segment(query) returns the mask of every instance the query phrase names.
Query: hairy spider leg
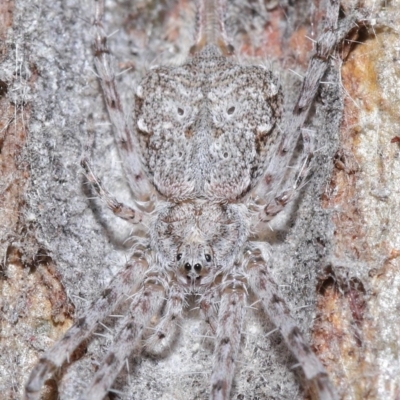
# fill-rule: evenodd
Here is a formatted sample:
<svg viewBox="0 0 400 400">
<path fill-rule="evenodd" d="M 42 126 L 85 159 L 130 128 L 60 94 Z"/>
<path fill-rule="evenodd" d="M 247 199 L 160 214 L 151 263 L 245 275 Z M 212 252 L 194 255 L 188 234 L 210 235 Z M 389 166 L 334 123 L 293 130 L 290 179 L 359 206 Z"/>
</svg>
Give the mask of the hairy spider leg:
<svg viewBox="0 0 400 400">
<path fill-rule="evenodd" d="M 308 382 L 314 385 L 318 393 L 320 400 L 333 400 L 338 399 L 336 392 L 322 364 L 302 335 L 294 319 L 290 314 L 290 311 L 285 301 L 280 295 L 278 286 L 269 271 L 268 266 L 268 262 L 260 249 L 255 248 L 251 250 L 246 267 L 250 287 L 255 294 L 261 301 L 262 307 L 270 319 L 279 330 L 289 348 L 298 361 Z"/>
<path fill-rule="evenodd" d="M 311 59 L 303 82 L 301 91 L 293 111 L 292 116 L 287 126 L 283 127 L 284 134 L 276 155 L 269 163 L 265 173 L 256 188 L 254 192 L 257 198 L 264 199 L 266 205 L 262 213 L 261 219 L 271 219 L 269 213 L 272 209 L 277 214 L 276 205 L 280 211 L 284 208 L 278 204 L 282 203 L 284 205 L 290 200 L 282 201 L 282 194 L 292 189 L 283 189 L 282 193 L 278 195 L 292 157 L 302 131 L 302 127 L 308 115 L 310 108 L 318 90 L 321 80 L 329 65 L 329 60 L 336 48 L 338 44 L 342 42 L 348 34 L 355 26 L 356 17 L 346 18 L 338 26 L 338 21 L 340 2 L 337 0 L 329 0 L 323 32 L 316 44 L 315 52 Z M 306 149 L 304 149 L 307 158 Z"/>
<path fill-rule="evenodd" d="M 264 221 L 271 221 L 277 214 L 281 212 L 294 197 L 297 192 L 305 186 L 307 178 L 312 169 L 312 159 L 315 146 L 315 140 L 314 132 L 307 130 L 307 133 L 303 128 L 302 139 L 303 147 L 300 155 L 296 159 L 294 164 L 287 168 L 287 174 L 284 179 L 285 185 L 276 196 L 273 202 L 266 205 L 265 204 L 263 199 L 257 199 L 256 203 L 261 200 L 261 208 L 258 208 L 260 219 Z"/>
<path fill-rule="evenodd" d="M 99 178 L 95 175 L 90 166 L 88 159 L 85 157 L 81 159 L 81 165 L 85 172 L 87 180 L 96 193 L 103 202 L 116 216 L 129 222 L 133 224 L 137 224 L 143 222 L 149 214 L 141 211 L 138 207 L 134 207 L 128 206 L 120 202 L 105 189 L 102 184 Z"/>
<path fill-rule="evenodd" d="M 170 349 L 177 335 L 179 328 L 179 322 L 181 321 L 183 309 L 186 304 L 185 299 L 184 287 L 175 282 L 171 282 L 167 296 L 168 300 L 166 303 L 166 309 L 161 319 L 154 329 L 154 333 L 147 339 L 145 344 L 147 351 L 153 354 L 163 354 Z"/>
<path fill-rule="evenodd" d="M 133 194 L 136 200 L 142 202 L 148 202 L 146 211 L 151 211 L 153 205 L 151 199 L 154 189 L 149 181 L 141 164 L 141 159 L 135 137 L 124 113 L 115 82 L 115 73 L 112 64 L 112 59 L 107 44 L 107 38 L 102 23 L 104 12 L 104 0 L 95 0 L 96 8 L 95 19 L 93 24 L 95 38 L 93 43 L 96 69 L 98 73 L 103 91 L 107 109 L 113 126 L 116 143 L 124 166 L 126 176 Z"/>
<path fill-rule="evenodd" d="M 229 399 L 234 374 L 235 362 L 239 350 L 242 330 L 242 324 L 244 316 L 247 295 L 243 280 L 239 278 L 228 276 L 222 284 L 223 287 L 221 297 L 221 301 L 218 314 L 218 321 L 214 353 L 213 370 L 211 378 L 211 391 L 210 400 L 225 400 Z"/>
<path fill-rule="evenodd" d="M 25 399 L 30 400 L 35 400 L 40 398 L 40 391 L 46 379 L 53 375 L 56 370 L 61 367 L 68 358 L 79 345 L 92 334 L 100 321 L 108 316 L 120 301 L 132 293 L 141 281 L 148 266 L 143 249 L 137 248 L 131 259 L 125 266 L 113 279 L 110 284 L 101 294 L 100 298 L 94 301 L 82 317 L 78 318 L 72 326 L 41 358 L 31 373 L 25 388 Z"/>
<path fill-rule="evenodd" d="M 125 364 L 125 362 L 135 348 L 139 346 L 143 331 L 148 325 L 150 320 L 161 308 L 165 300 L 165 282 L 157 276 L 149 276 L 144 282 L 143 286 L 134 297 L 130 306 L 129 310 L 122 323 L 122 327 L 117 335 L 113 344 L 98 369 L 91 383 L 81 398 L 81 400 L 96 400 L 103 399 L 107 394 L 119 373 Z"/>
</svg>

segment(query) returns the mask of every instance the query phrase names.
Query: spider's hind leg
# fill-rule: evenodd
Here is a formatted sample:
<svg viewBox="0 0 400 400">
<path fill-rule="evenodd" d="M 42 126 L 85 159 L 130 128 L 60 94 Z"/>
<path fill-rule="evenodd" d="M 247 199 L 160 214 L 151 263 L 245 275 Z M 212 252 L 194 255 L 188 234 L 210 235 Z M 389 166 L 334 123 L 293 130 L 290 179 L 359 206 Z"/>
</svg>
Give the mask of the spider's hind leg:
<svg viewBox="0 0 400 400">
<path fill-rule="evenodd" d="M 141 211 L 137 206 L 133 207 L 128 206 L 120 202 L 107 191 L 102 185 L 101 181 L 95 174 L 92 170 L 88 160 L 85 156 L 81 160 L 81 165 L 85 172 L 88 183 L 89 183 L 99 197 L 116 216 L 129 222 L 133 224 L 137 224 L 142 222 L 148 214 Z"/>
<path fill-rule="evenodd" d="M 113 67 L 112 58 L 109 50 L 107 46 L 107 38 L 102 23 L 104 12 L 104 0 L 95 0 L 96 12 L 94 22 L 94 41 L 93 45 L 94 51 L 96 69 L 100 79 L 105 101 L 113 127 L 115 139 L 130 187 L 136 200 L 145 202 L 150 200 L 153 192 L 153 187 L 146 176 L 140 160 L 140 155 L 137 142 L 133 131 L 124 113 L 119 94 L 118 94 L 115 81 L 115 73 Z"/>
<path fill-rule="evenodd" d="M 325 74 L 336 49 L 339 44 L 343 42 L 350 31 L 357 27 L 356 20 L 365 18 L 360 14 L 354 12 L 348 17 L 338 21 L 339 17 L 340 2 L 337 0 L 329 0 L 328 5 L 323 32 L 316 44 L 314 54 L 310 61 L 309 65 L 304 78 L 301 91 L 291 116 L 287 123 L 283 127 L 284 131 L 275 155 L 268 165 L 263 177 L 258 184 L 254 191 L 256 198 L 263 199 L 266 205 L 265 214 L 268 216 L 263 218 L 269 220 L 268 215 L 272 216 L 277 214 L 288 202 L 291 196 L 290 193 L 279 193 L 281 184 L 284 180 L 290 162 L 292 158 L 299 140 L 300 135 L 304 135 L 305 130 L 303 128 L 311 107 L 318 91 L 322 79 Z"/>
<path fill-rule="evenodd" d="M 302 140 L 303 147 L 300 155 L 296 157 L 294 165 L 288 167 L 288 172 L 284 180 L 284 186 L 278 194 L 266 205 L 262 198 L 257 201 L 262 203 L 262 207 L 260 210 L 260 219 L 263 221 L 270 221 L 285 208 L 287 204 L 295 198 L 297 193 L 304 187 L 307 178 L 312 170 L 311 165 L 314 149 L 314 131 L 303 129 Z"/>
<path fill-rule="evenodd" d="M 91 114 L 88 120 L 87 139 L 81 159 L 80 163 L 85 172 L 87 181 L 91 186 L 99 197 L 116 216 L 133 224 L 137 224 L 145 221 L 146 217 L 148 217 L 148 213 L 142 211 L 138 203 L 134 201 L 134 206 L 132 207 L 126 205 L 120 202 L 107 191 L 103 186 L 100 180 L 93 171 L 90 164 L 90 157 L 94 142 L 95 132 L 93 125 L 93 119 Z M 149 204 L 150 208 L 153 206 Z"/>
</svg>

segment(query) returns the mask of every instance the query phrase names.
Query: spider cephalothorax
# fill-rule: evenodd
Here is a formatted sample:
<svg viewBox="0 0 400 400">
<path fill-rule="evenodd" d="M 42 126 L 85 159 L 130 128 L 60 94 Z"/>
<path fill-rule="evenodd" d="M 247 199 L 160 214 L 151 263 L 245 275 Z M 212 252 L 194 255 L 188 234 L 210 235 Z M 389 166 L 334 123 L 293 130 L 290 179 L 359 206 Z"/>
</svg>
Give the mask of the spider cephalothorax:
<svg viewBox="0 0 400 400">
<path fill-rule="evenodd" d="M 246 214 L 248 212 L 244 207 L 228 204 L 211 203 L 205 200 L 183 202 L 179 204 L 168 205 L 159 215 L 155 223 L 154 234 L 152 238 L 154 248 L 157 248 L 160 262 L 167 267 L 176 268 L 178 276 L 200 286 L 212 283 L 215 274 L 229 270 L 238 255 L 243 244 L 247 238 L 248 230 Z"/>
</svg>

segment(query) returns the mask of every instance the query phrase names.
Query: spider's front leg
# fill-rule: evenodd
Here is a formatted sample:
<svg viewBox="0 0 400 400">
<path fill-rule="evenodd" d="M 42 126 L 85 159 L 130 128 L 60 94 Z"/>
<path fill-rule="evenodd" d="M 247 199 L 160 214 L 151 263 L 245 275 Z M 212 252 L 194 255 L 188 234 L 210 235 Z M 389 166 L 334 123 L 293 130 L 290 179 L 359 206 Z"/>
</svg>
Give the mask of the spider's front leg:
<svg viewBox="0 0 400 400">
<path fill-rule="evenodd" d="M 40 391 L 46 379 L 53 375 L 56 370 L 61 367 L 78 346 L 93 333 L 99 322 L 108 316 L 120 301 L 130 294 L 137 287 L 148 267 L 148 263 L 145 257 L 145 250 L 138 248 L 131 259 L 119 273 L 114 278 L 109 285 L 102 293 L 99 299 L 94 302 L 86 312 L 84 316 L 80 317 L 61 339 L 56 342 L 40 359 L 38 363 L 32 371 L 25 388 L 25 398 L 28 400 L 40 399 Z"/>
<path fill-rule="evenodd" d="M 241 277 L 234 277 L 229 277 L 222 284 L 222 292 L 220 305 L 218 315 L 218 321 L 214 354 L 213 370 L 211 380 L 211 400 L 228 400 L 234 375 L 235 361 L 240 345 L 242 324 L 247 297 L 244 283 Z"/>
<path fill-rule="evenodd" d="M 217 318 L 217 314 L 215 305 L 219 300 L 219 294 L 218 296 L 214 287 L 213 287 L 206 290 L 202 296 L 199 303 L 200 308 L 200 312 L 204 320 L 209 326 L 213 335 L 215 335 L 217 330 L 218 323 Z"/>
<path fill-rule="evenodd" d="M 183 309 L 186 304 L 185 299 L 184 287 L 175 282 L 171 282 L 168 295 L 168 300 L 164 314 L 160 322 L 154 327 L 154 333 L 150 336 L 146 342 L 147 351 L 153 354 L 162 354 L 170 349 L 178 333 L 179 323 L 182 317 Z"/>
<path fill-rule="evenodd" d="M 278 286 L 269 272 L 266 256 L 259 248 L 253 248 L 249 256 L 246 267 L 248 275 L 249 284 L 252 290 L 261 301 L 264 310 L 271 320 L 280 331 L 287 345 L 300 364 L 306 378 L 309 382 L 313 384 L 318 395 L 319 400 L 334 400 L 339 398 L 321 362 L 313 352 L 297 326 L 296 322 L 290 314 L 290 311 L 285 301 L 280 295 Z"/>
</svg>

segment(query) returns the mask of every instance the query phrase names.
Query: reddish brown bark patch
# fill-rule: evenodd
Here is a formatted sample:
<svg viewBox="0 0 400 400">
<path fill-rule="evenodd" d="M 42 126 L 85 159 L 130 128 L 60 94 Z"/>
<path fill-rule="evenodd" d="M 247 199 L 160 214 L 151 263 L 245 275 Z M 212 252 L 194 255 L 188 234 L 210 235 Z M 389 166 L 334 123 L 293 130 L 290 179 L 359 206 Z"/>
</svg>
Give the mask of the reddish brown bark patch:
<svg viewBox="0 0 400 400">
<path fill-rule="evenodd" d="M 26 218 L 29 213 L 25 207 L 25 197 L 30 186 L 30 168 L 23 153 L 28 136 L 31 104 L 21 101 L 19 105 L 9 100 L 8 93 L 14 82 L 0 81 L 0 257 L 1 277 L 0 282 L 1 304 L 2 358 L 20 371 L 13 377 L 13 382 L 7 382 L 2 391 L 2 398 L 22 398 L 24 384 L 24 380 L 42 352 L 51 345 L 53 340 L 64 332 L 71 324 L 72 309 L 51 258 L 47 256 L 46 251 L 40 248 L 35 237 L 35 225 L 34 218 Z M 6 37 L 13 22 L 14 1 L 2 1 L 0 5 L 0 63 L 7 57 Z M 44 391 L 42 398 L 48 400 L 56 398 L 58 393 L 51 382 Z M 34 66 L 30 66 L 31 70 L 30 80 L 21 83 L 33 90 L 37 74 Z M 22 80 L 19 75 L 12 78 Z"/>
<path fill-rule="evenodd" d="M 395 359 L 399 349 L 398 313 L 399 259 L 398 225 L 395 221 L 399 214 L 398 187 L 397 171 L 399 150 L 397 145 L 389 142 L 395 136 L 394 127 L 399 126 L 397 82 L 399 74 L 392 47 L 399 39 L 392 33 L 374 30 L 364 43 L 357 46 L 349 56 L 342 69 L 342 82 L 344 87 L 345 103 L 340 142 L 340 148 L 334 163 L 334 169 L 329 187 L 322 197 L 322 205 L 331 211 L 335 243 L 333 273 L 322 282 L 313 337 L 316 348 L 344 399 L 356 399 L 397 398 L 394 393 L 399 393 L 399 381 L 387 367 L 388 359 Z"/>
</svg>

